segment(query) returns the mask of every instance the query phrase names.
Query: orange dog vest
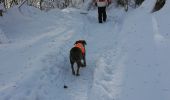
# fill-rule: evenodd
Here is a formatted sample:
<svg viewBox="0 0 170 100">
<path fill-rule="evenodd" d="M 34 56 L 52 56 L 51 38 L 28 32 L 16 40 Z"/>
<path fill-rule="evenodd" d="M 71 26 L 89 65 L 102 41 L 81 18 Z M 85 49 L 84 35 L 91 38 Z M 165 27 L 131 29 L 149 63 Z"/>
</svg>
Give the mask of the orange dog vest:
<svg viewBox="0 0 170 100">
<path fill-rule="evenodd" d="M 83 43 L 77 43 L 76 45 L 75 43 L 75 47 L 77 47 L 81 49 L 83 56 L 85 55 L 85 49 L 83 45 L 81 44 Z"/>
</svg>

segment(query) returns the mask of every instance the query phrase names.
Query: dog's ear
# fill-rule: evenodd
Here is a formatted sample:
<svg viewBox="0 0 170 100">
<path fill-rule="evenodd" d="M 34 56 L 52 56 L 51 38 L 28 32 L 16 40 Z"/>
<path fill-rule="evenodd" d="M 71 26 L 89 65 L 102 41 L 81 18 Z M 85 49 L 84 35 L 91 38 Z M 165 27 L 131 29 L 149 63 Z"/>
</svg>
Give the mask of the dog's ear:
<svg viewBox="0 0 170 100">
<path fill-rule="evenodd" d="M 82 40 L 82 42 L 84 45 L 88 45 L 87 44 L 85 40 Z"/>
<path fill-rule="evenodd" d="M 79 41 L 76 41 L 74 44 L 74 45 L 79 43 Z"/>
</svg>

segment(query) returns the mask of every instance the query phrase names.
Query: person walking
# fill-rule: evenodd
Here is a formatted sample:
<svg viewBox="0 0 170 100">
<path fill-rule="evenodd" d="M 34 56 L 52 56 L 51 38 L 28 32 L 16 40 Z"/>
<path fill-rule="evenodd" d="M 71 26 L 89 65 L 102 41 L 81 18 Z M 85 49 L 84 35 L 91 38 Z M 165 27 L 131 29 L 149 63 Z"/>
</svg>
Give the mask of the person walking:
<svg viewBox="0 0 170 100">
<path fill-rule="evenodd" d="M 111 0 L 95 0 L 95 4 L 98 8 L 98 19 L 99 23 L 106 22 L 107 16 L 106 12 L 106 8 L 111 2 Z"/>
</svg>

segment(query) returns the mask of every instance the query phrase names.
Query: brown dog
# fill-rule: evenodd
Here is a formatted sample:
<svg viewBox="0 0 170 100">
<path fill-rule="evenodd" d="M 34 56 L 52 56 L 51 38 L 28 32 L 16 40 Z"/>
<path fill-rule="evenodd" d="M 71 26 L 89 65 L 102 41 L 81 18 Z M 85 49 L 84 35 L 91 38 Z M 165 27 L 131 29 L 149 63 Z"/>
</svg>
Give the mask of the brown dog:
<svg viewBox="0 0 170 100">
<path fill-rule="evenodd" d="M 72 70 L 72 74 L 75 75 L 74 64 L 75 63 L 77 63 L 77 70 L 76 75 L 79 76 L 80 75 L 79 72 L 80 67 L 85 67 L 86 65 L 86 61 L 85 57 L 86 53 L 85 49 L 86 41 L 84 40 L 80 40 L 76 41 L 74 45 L 75 45 L 70 51 L 70 61 Z"/>
</svg>

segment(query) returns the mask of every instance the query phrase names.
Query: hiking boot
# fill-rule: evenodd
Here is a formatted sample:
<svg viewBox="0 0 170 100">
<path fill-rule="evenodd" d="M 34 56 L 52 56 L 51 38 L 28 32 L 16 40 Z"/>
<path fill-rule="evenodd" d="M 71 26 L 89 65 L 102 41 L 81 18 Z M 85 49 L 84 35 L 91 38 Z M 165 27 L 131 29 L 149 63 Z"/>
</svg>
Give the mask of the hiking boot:
<svg viewBox="0 0 170 100">
<path fill-rule="evenodd" d="M 99 21 L 99 23 L 102 23 L 102 21 Z"/>
</svg>

